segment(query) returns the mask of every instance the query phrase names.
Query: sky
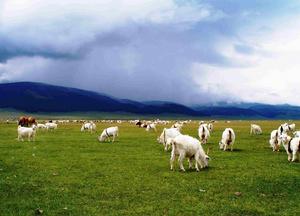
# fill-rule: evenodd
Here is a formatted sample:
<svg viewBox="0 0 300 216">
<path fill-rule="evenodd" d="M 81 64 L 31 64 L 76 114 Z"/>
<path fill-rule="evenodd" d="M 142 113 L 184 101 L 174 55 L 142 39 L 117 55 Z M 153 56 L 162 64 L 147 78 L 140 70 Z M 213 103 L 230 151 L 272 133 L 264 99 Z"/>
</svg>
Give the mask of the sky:
<svg viewBox="0 0 300 216">
<path fill-rule="evenodd" d="M 161 100 L 182 103 L 187 105 L 223 103 L 252 102 L 275 104 L 288 104 L 299 105 L 300 85 L 300 1 L 294 0 L 146 0 L 0 0 L 0 83 L 23 81 L 41 82 L 90 90 L 116 97 L 144 101 Z"/>
</svg>

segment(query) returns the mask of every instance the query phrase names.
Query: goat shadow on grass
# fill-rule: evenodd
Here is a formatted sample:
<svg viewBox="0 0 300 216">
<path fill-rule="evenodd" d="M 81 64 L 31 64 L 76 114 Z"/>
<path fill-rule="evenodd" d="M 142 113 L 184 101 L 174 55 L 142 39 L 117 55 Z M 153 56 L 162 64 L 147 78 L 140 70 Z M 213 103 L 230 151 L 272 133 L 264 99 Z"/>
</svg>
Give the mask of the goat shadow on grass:
<svg viewBox="0 0 300 216">
<path fill-rule="evenodd" d="M 272 147 L 270 147 L 264 146 L 263 149 L 269 150 L 273 152 L 273 151 Z M 280 150 L 281 152 L 281 149 Z M 276 150 L 276 152 L 277 152 L 277 151 Z"/>
<path fill-rule="evenodd" d="M 233 151 L 231 151 L 230 149 L 225 151 L 225 152 L 233 152 L 233 153 L 236 152 L 241 152 L 245 150 L 241 149 L 233 149 Z M 221 150 L 220 148 L 219 152 L 224 152 L 224 151 L 225 150 Z"/>
<path fill-rule="evenodd" d="M 241 149 L 234 148 L 233 151 L 230 150 L 230 148 L 228 149 L 224 152 L 237 152 L 241 152 L 245 150 Z M 215 149 L 210 147 L 210 153 L 213 152 L 223 152 L 225 151 L 224 150 L 222 149 L 218 149 L 220 148 Z"/>
<path fill-rule="evenodd" d="M 180 170 L 179 171 L 179 167 L 177 170 L 178 172 L 183 173 L 195 173 L 196 172 L 197 174 L 197 172 L 195 168 L 193 167 L 192 169 L 186 168 L 186 171 L 184 172 Z M 207 166 L 209 167 L 203 168 L 205 169 L 200 169 L 200 171 L 198 173 L 205 172 L 206 172 L 216 169 L 213 167 Z"/>
<path fill-rule="evenodd" d="M 228 152 L 241 152 L 245 150 L 239 149 L 233 149 L 233 151 L 228 150 L 230 151 Z"/>
<path fill-rule="evenodd" d="M 98 140 L 97 139 L 98 143 L 103 144 L 112 144 L 119 143 L 119 141 L 115 140 L 114 142 L 110 141 L 107 141 L 101 142 Z"/>
</svg>

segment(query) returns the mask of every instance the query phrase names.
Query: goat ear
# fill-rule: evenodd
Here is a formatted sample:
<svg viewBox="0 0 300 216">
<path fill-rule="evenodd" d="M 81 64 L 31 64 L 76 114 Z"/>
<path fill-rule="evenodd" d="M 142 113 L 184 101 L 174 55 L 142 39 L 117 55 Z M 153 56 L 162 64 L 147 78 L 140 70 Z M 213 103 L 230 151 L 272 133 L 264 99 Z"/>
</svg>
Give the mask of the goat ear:
<svg viewBox="0 0 300 216">
<path fill-rule="evenodd" d="M 283 133 L 283 127 L 281 125 L 280 130 L 280 132 Z"/>
</svg>

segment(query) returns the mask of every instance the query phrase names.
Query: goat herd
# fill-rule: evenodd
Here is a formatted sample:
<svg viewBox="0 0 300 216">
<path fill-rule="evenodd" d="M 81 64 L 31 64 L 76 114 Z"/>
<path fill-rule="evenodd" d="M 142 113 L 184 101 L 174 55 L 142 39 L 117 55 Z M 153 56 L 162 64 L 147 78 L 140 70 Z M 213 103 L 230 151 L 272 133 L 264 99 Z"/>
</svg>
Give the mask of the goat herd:
<svg viewBox="0 0 300 216">
<path fill-rule="evenodd" d="M 170 147 L 172 148 L 170 162 L 170 167 L 172 171 L 174 167 L 174 162 L 177 155 L 180 168 L 180 170 L 185 171 L 183 164 L 183 160 L 187 157 L 189 164 L 189 168 L 192 168 L 192 160 L 195 160 L 195 167 L 198 172 L 200 167 L 201 169 L 208 167 L 208 163 L 209 159 L 208 152 L 205 153 L 202 147 L 202 144 L 206 144 L 210 136 L 210 134 L 213 130 L 213 126 L 214 120 L 207 123 L 201 121 L 199 126 L 198 131 L 199 140 L 188 135 L 181 134 L 181 129 L 183 126 L 184 122 L 177 122 L 170 128 L 164 128 L 161 134 L 158 139 L 158 142 L 164 145 L 164 149 L 167 151 Z M 225 151 L 230 148 L 231 152 L 233 149 L 233 145 L 235 141 L 235 134 L 232 128 L 226 128 L 223 133 L 221 141 L 219 143 L 220 149 Z"/>
<path fill-rule="evenodd" d="M 23 116 L 19 118 L 17 131 L 18 133 L 18 140 L 24 141 L 24 138 L 28 138 L 28 141 L 34 141 L 35 139 L 36 131 L 37 129 L 41 129 L 52 130 L 57 129 L 58 125 L 57 123 L 51 120 L 45 123 L 46 124 L 37 123 L 35 119 L 36 118 Z M 102 142 L 106 140 L 110 141 L 110 137 L 112 137 L 112 139 L 113 143 L 115 139 L 118 135 L 118 128 L 117 126 L 115 127 L 111 127 L 104 129 L 102 133 L 98 138 L 99 141 Z M 96 125 L 94 122 L 90 121 L 91 122 L 84 122 L 81 128 L 81 132 L 86 131 L 95 132 L 96 130 Z M 58 122 L 63 123 L 68 123 L 71 121 L 67 120 L 61 120 Z M 77 120 L 74 122 L 78 122 Z"/>
<path fill-rule="evenodd" d="M 182 126 L 192 120 L 188 121 L 177 122 L 170 128 L 164 128 L 157 140 L 159 143 L 163 144 L 165 152 L 171 148 L 170 169 L 174 170 L 174 162 L 177 156 L 179 161 L 180 170 L 185 171 L 183 164 L 183 161 L 186 157 L 189 163 L 189 168 L 192 168 L 193 160 L 195 160 L 195 169 L 198 171 L 203 168 L 208 167 L 209 155 L 208 157 L 209 148 L 205 154 L 202 145 L 206 144 L 214 127 L 213 125 L 214 121 L 207 122 L 201 121 L 199 125 L 198 132 L 199 139 L 181 133 Z M 297 155 L 300 150 L 300 131 L 295 131 L 295 124 L 284 123 L 277 129 L 272 131 L 269 142 L 273 151 L 279 151 L 280 146 L 282 144 L 288 155 L 288 160 L 293 162 L 297 160 Z M 34 141 L 36 130 L 41 129 L 50 130 L 57 129 L 58 125 L 55 121 L 49 121 L 44 124 L 38 124 L 33 117 L 20 117 L 18 124 L 18 140 L 22 140 L 27 137 L 29 141 Z M 235 131 L 231 128 L 226 128 L 223 132 L 219 145 L 220 149 L 225 151 L 229 150 L 233 151 L 233 147 L 235 140 Z M 119 129 L 116 125 L 115 127 L 109 127 L 104 129 L 97 139 L 101 142 L 112 139 L 112 143 L 119 134 Z M 167 124 L 170 122 L 168 121 L 155 120 L 154 122 L 143 122 L 139 120 L 133 120 L 128 122 L 140 127 L 144 128 L 148 131 L 157 131 L 156 126 L 158 124 Z M 85 131 L 96 132 L 96 124 L 92 121 L 87 122 L 81 121 L 82 123 L 81 132 Z M 261 134 L 262 130 L 260 126 L 255 124 L 250 124 L 250 134 Z M 117 123 L 123 123 L 120 119 Z M 116 121 L 107 121 L 111 123 Z M 69 122 L 69 119 L 64 121 Z M 290 135 L 293 131 L 293 136 Z"/>
</svg>

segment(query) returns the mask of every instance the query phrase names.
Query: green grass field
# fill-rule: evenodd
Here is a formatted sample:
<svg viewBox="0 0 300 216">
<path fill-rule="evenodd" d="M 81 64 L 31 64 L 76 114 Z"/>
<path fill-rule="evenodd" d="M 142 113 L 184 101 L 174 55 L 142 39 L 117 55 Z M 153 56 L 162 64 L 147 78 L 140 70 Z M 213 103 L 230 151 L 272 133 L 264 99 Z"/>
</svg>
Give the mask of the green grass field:
<svg viewBox="0 0 300 216">
<path fill-rule="evenodd" d="M 97 142 L 97 135 L 110 124 L 97 124 L 97 134 L 84 133 L 80 132 L 80 124 L 72 124 L 60 125 L 56 131 L 38 131 L 35 142 L 17 142 L 16 125 L 1 123 L 0 129 L 0 215 L 35 215 L 35 210 L 39 208 L 43 210 L 43 215 L 200 215 L 300 215 L 300 163 L 291 163 L 287 161 L 287 155 L 283 149 L 277 153 L 272 152 L 268 143 L 270 131 L 278 127 L 281 122 L 277 121 L 256 121 L 264 131 L 263 135 L 249 136 L 249 121 L 233 121 L 229 123 L 220 121 L 214 124 L 215 129 L 208 143 L 204 148 L 211 147 L 209 168 L 201 171 L 189 170 L 186 162 L 187 173 L 180 172 L 176 162 L 176 171 L 170 171 L 169 162 L 170 152 L 163 152 L 163 146 L 156 142 L 158 133 L 146 131 L 128 123 L 119 124 L 121 134 L 115 143 L 101 143 Z M 227 127 L 232 127 L 235 131 L 237 137 L 233 152 L 224 152 L 219 150 L 218 145 L 222 131 Z M 197 137 L 197 131 L 198 123 L 187 124 L 183 129 L 183 133 Z M 234 192 L 241 192 L 241 196 L 236 196 Z M 157 131 L 161 132 L 163 126 L 159 126 Z M 294 122 L 299 126 L 300 122 Z"/>
</svg>

